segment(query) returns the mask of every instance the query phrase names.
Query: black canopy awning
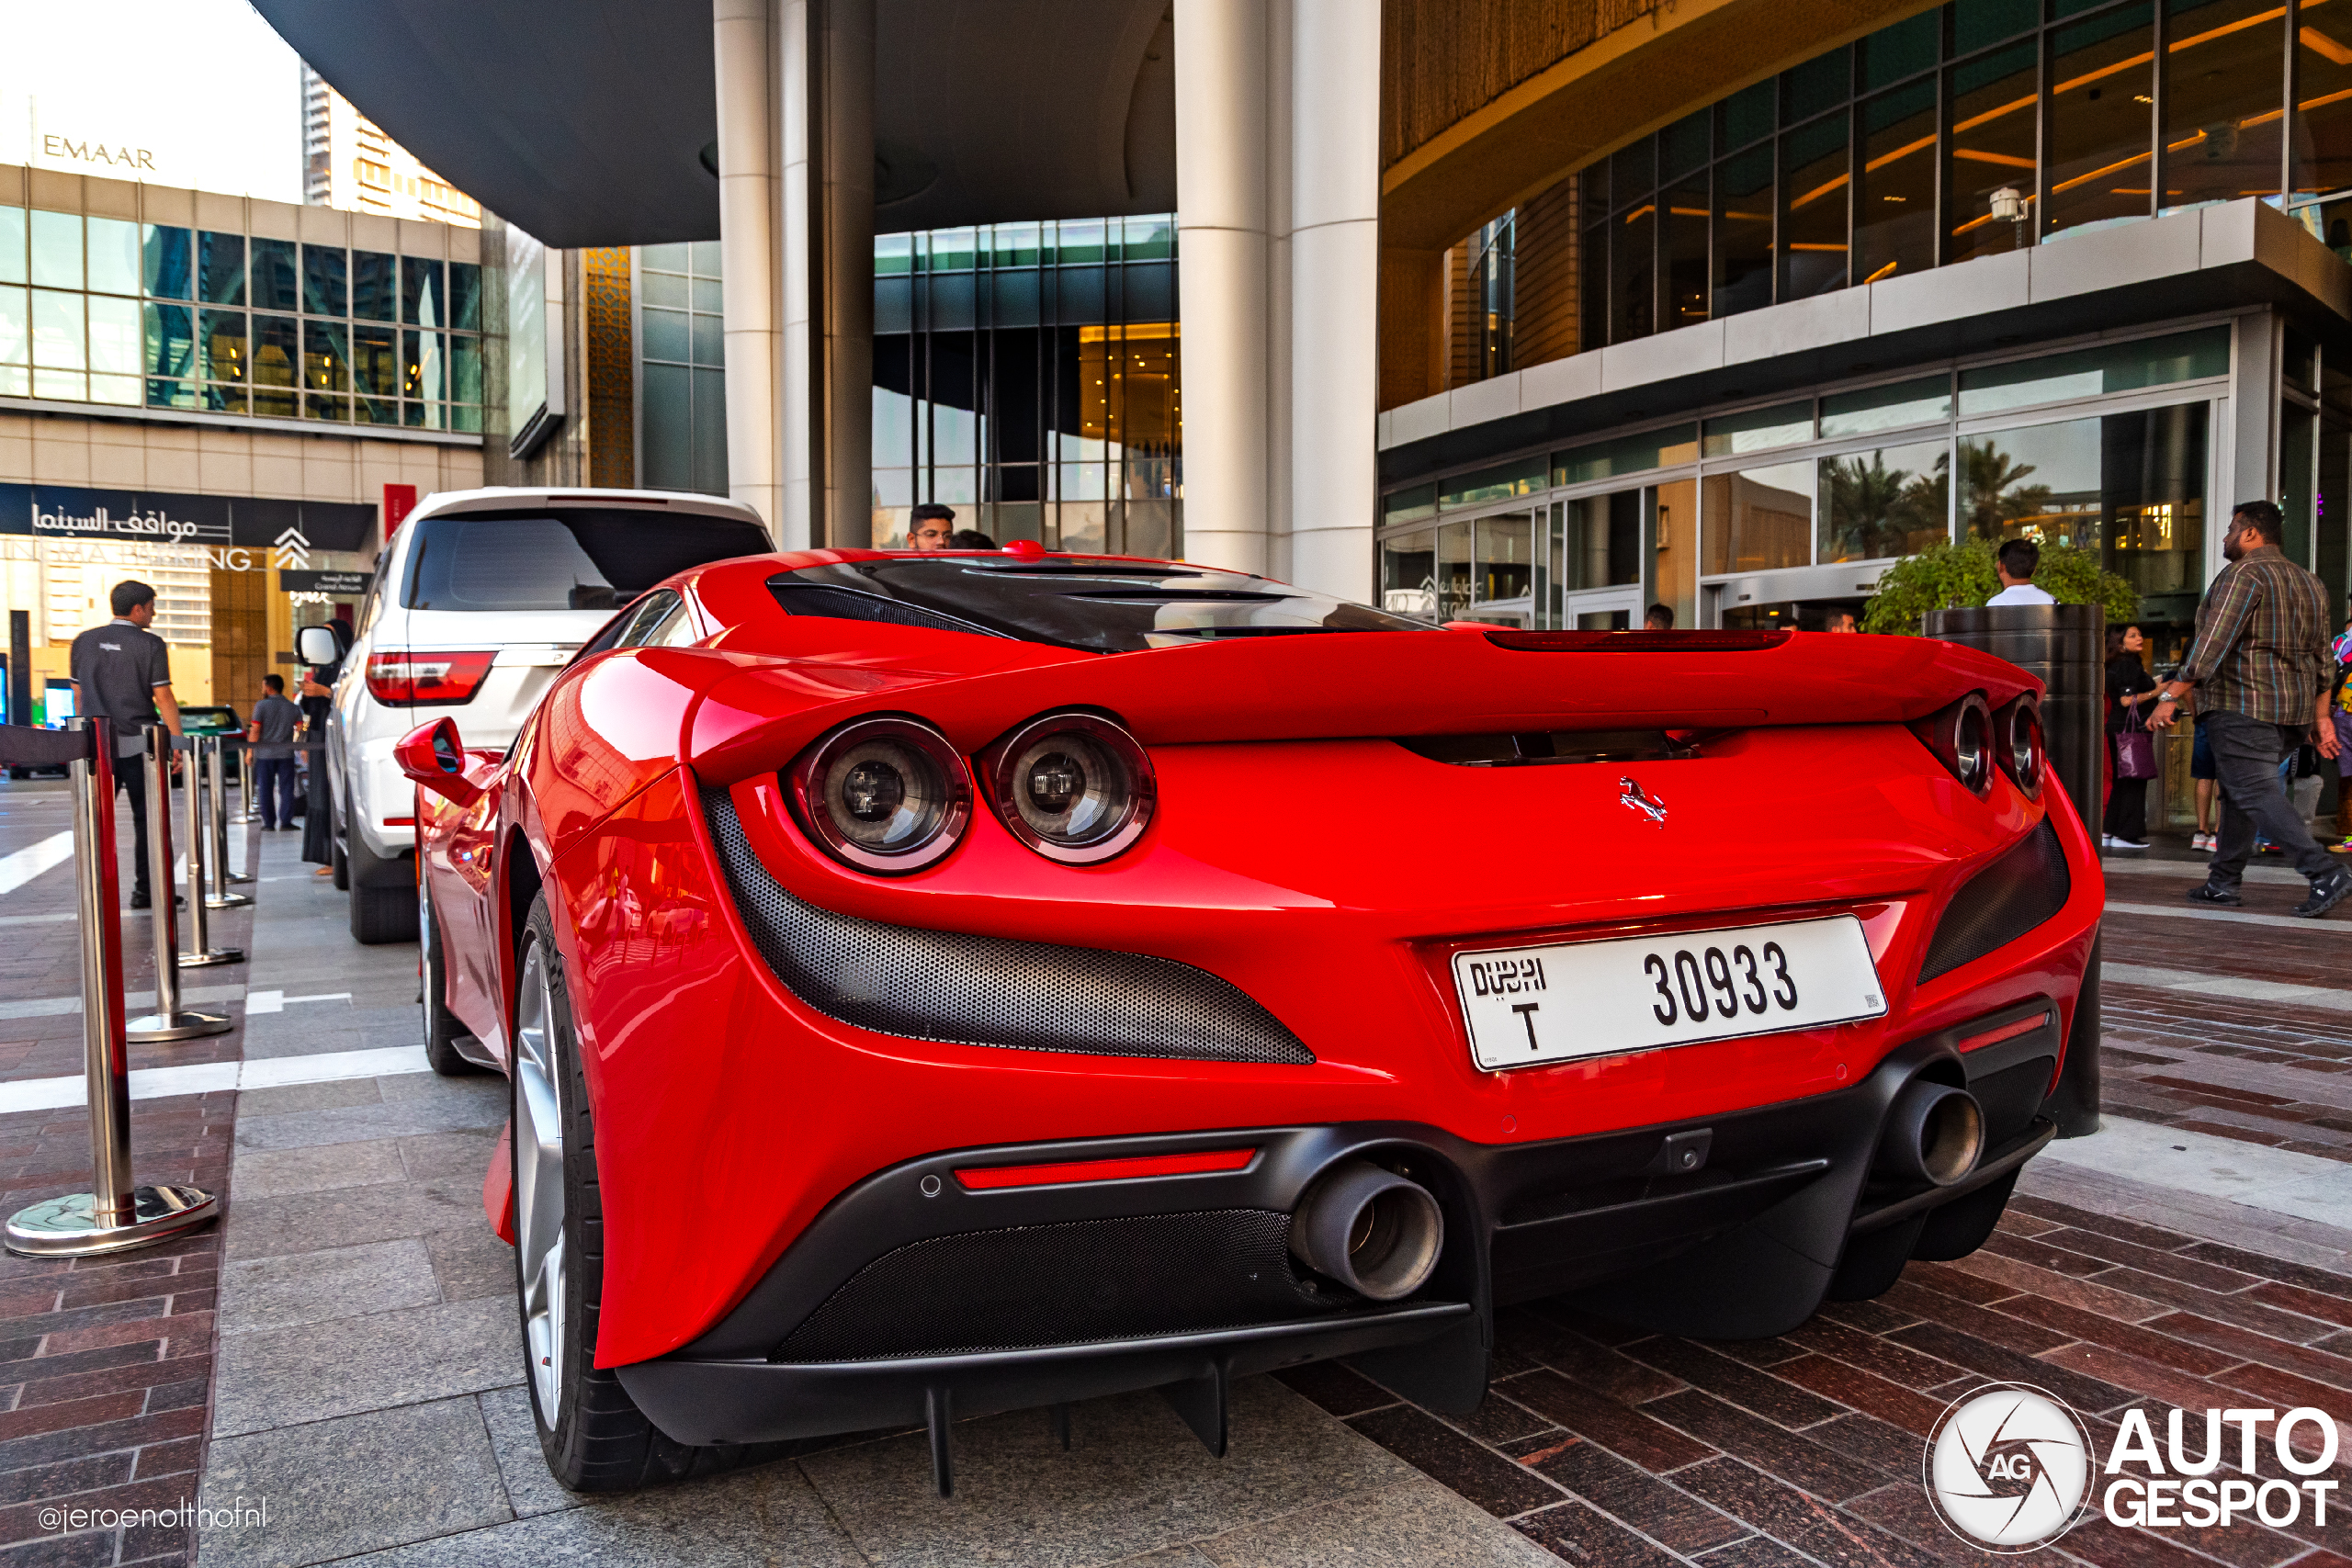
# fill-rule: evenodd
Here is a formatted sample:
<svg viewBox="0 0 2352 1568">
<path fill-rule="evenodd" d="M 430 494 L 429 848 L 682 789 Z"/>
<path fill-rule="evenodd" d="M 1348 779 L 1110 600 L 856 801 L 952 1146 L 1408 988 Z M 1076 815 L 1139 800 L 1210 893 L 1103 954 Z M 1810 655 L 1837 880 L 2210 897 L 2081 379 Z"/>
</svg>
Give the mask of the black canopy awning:
<svg viewBox="0 0 2352 1568">
<path fill-rule="evenodd" d="M 718 139 L 711 0 L 254 0 L 259 12 L 329 83 L 439 175 L 544 243 L 566 248 L 718 238 L 718 186 L 703 156 Z M 1163 211 L 1174 207 L 1173 49 L 1166 0 L 876 0 L 877 227 L 887 231 L 1005 220 Z"/>
</svg>

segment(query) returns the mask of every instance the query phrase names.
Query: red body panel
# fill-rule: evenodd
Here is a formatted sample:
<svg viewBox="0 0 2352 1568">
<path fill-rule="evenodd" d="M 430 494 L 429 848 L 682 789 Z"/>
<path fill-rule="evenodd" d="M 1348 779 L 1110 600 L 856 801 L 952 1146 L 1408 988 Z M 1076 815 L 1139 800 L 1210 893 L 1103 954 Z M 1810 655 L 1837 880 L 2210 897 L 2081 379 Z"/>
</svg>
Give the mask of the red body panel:
<svg viewBox="0 0 2352 1568">
<path fill-rule="evenodd" d="M 1561 1138 L 1781 1102 L 1853 1083 L 1901 1042 L 2042 995 L 2070 1013 L 2104 899 L 2095 852 L 2057 790 L 2044 797 L 2074 876 L 2065 908 L 2024 937 L 1922 987 L 1912 983 L 1937 917 L 1954 888 L 2042 817 L 2004 776 L 1979 800 L 1899 725 L 1978 689 L 1997 705 L 2033 686 L 2013 665 L 1926 639 L 1797 637 L 1770 651 L 1636 655 L 1509 651 L 1470 630 L 1316 636 L 1101 656 L 1005 639 L 781 615 L 763 585 L 790 558 L 724 563 L 683 581 L 716 633 L 706 648 L 592 655 L 558 680 L 476 807 L 421 806 L 421 862 L 449 949 L 452 1010 L 503 1054 L 513 943 L 509 887 L 536 877 L 554 905 L 595 1122 L 608 1244 L 599 1365 L 621 1365 L 675 1350 L 722 1317 L 838 1193 L 894 1162 L 956 1148 L 1055 1139 L 1350 1121 L 1414 1121 L 1480 1144 Z M 754 951 L 717 864 L 696 792 L 723 785 L 768 873 L 810 905 L 893 924 L 1147 953 L 1202 967 L 1254 998 L 1315 1054 L 1312 1065 L 1266 1066 L 1004 1050 L 882 1036 L 826 1016 L 786 990 Z M 1448 967 L 1459 947 L 1726 925 L 1848 910 L 1861 918 L 1888 996 L 1884 1020 L 1494 1074 L 1473 1066 Z M 1070 868 L 1028 852 L 987 811 L 938 865 L 902 879 L 866 875 L 828 859 L 791 821 L 775 772 L 813 739 L 859 713 L 907 712 L 934 724 L 967 756 L 1035 714 L 1076 705 L 1112 711 L 1151 750 L 1160 805 L 1145 840 L 1105 865 Z M 1430 761 L 1385 737 L 1632 727 L 1736 730 L 1687 761 L 1490 770 Z M 1629 773 L 1670 811 L 1663 830 L 1617 799 Z"/>
</svg>

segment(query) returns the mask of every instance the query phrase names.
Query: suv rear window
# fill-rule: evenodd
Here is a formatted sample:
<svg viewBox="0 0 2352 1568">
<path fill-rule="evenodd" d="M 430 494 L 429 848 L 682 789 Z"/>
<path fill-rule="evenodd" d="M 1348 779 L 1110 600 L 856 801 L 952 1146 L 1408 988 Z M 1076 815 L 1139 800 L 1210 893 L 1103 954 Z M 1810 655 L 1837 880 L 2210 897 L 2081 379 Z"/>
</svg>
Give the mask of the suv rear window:
<svg viewBox="0 0 2352 1568">
<path fill-rule="evenodd" d="M 402 602 L 411 609 L 456 611 L 613 610 L 674 572 L 732 557 L 769 552 L 774 547 L 763 530 L 744 521 L 647 508 L 544 508 L 526 511 L 438 515 L 419 522 Z"/>
<path fill-rule="evenodd" d="M 1015 638 L 1102 652 L 1128 651 L 1207 640 L 1340 632 L 1424 631 L 1430 625 L 1251 575 L 1182 565 L 1074 558 L 1025 560 L 951 555 L 933 559 L 904 558 L 815 565 L 770 579 L 769 588 L 788 614 L 917 626 Z"/>
</svg>

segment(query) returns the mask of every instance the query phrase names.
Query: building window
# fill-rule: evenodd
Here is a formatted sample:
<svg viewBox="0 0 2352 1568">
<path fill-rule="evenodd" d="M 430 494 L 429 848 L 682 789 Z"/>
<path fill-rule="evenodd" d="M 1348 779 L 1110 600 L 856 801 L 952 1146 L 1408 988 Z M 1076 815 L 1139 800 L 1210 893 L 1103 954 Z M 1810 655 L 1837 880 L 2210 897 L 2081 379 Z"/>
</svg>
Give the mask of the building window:
<svg viewBox="0 0 2352 1568">
<path fill-rule="evenodd" d="M 263 237 L 0 206 L 0 397 L 471 431 L 480 429 L 480 269 L 472 264 L 397 257 Z M 363 323 L 393 319 L 399 299 L 393 282 L 403 261 L 417 277 L 417 309 L 448 330 L 431 334 L 432 375 L 415 364 L 404 382 L 356 358 L 384 349 L 388 337 Z M 445 362 L 471 371 L 451 378 L 440 370 Z"/>
<path fill-rule="evenodd" d="M 1583 229 L 1551 243 L 1562 258 L 1549 268 L 1521 253 L 1517 265 L 1564 276 L 1572 249 L 1581 351 L 1857 285 L 1874 283 L 2183 209 L 2256 196 L 2285 209 L 2341 254 L 2352 258 L 2352 35 L 2312 5 L 2290 16 L 2268 0 L 2064 0 L 2046 20 L 2034 0 L 1959 0 L 1815 57 L 1695 112 L 1594 163 L 1572 178 Z M 1457 378 L 1493 373 L 1457 363 Z"/>
<path fill-rule="evenodd" d="M 910 508 L 923 502 L 953 506 L 959 524 L 998 539 L 1034 538 L 1058 548 L 1168 556 L 1182 550 L 1182 425 L 1172 216 L 1019 223 L 876 237 L 873 527 L 876 545 L 904 542 Z"/>
<path fill-rule="evenodd" d="M 723 293 L 720 245 L 713 241 L 643 247 L 638 250 L 634 296 L 637 306 L 637 394 L 639 400 L 638 479 L 647 488 L 725 494 L 729 489 L 722 321 Z"/>
</svg>

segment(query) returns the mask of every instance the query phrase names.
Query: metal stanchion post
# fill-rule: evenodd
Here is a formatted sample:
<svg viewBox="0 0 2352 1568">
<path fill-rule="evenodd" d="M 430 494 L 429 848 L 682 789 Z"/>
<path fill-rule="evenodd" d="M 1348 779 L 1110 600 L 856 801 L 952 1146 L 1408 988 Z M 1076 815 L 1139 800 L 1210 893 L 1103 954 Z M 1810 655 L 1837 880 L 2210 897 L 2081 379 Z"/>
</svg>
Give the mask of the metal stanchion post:
<svg viewBox="0 0 2352 1568">
<path fill-rule="evenodd" d="M 10 1251 L 37 1256 L 79 1256 L 115 1252 L 154 1243 L 215 1216 L 214 1196 L 194 1186 L 137 1186 L 130 1159 L 127 1051 L 123 1022 L 121 936 L 115 824 L 111 727 L 103 720 L 85 718 L 75 723 L 91 743 L 89 756 L 72 761 L 86 1068 L 94 1167 L 94 1190 L 43 1201 L 17 1213 L 6 1223 L 6 1245 Z M 152 884 L 168 911 L 171 891 L 167 872 L 161 885 Z"/>
<path fill-rule="evenodd" d="M 248 826 L 260 820 L 252 753 L 248 748 L 240 767 L 238 788 L 241 810 L 227 818 L 231 825 Z"/>
<path fill-rule="evenodd" d="M 183 800 L 187 844 L 187 882 L 189 925 L 189 950 L 179 958 L 182 968 L 243 962 L 244 956 L 241 950 L 211 948 L 209 939 L 209 902 L 205 895 L 207 843 L 199 784 L 201 775 L 195 756 L 191 754 Z"/>
<path fill-rule="evenodd" d="M 145 785 L 150 802 L 148 843 L 149 882 L 154 895 L 152 914 L 153 948 L 156 971 L 154 1010 L 124 1025 L 126 1039 L 137 1043 L 162 1043 L 224 1033 L 233 1026 L 228 1015 L 182 1009 L 175 897 L 172 888 L 173 840 L 169 806 L 173 736 L 161 725 L 146 728 Z"/>
<path fill-rule="evenodd" d="M 232 892 L 230 884 L 252 882 L 254 878 L 231 867 L 228 841 L 223 737 L 207 736 L 200 738 L 207 781 L 209 818 L 212 838 L 213 899 L 216 908 L 252 904 L 251 897 Z"/>
</svg>

